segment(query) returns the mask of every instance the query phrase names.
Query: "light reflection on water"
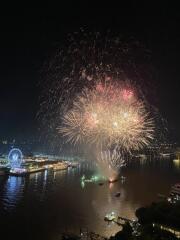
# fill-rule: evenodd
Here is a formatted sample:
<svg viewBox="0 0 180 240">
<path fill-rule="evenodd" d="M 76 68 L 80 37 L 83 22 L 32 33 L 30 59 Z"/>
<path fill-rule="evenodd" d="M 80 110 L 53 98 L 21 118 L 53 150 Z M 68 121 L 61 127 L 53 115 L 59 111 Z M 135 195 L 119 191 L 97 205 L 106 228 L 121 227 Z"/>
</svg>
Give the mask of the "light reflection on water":
<svg viewBox="0 0 180 240">
<path fill-rule="evenodd" d="M 15 207 L 17 203 L 21 198 L 23 195 L 24 183 L 24 179 L 22 178 L 17 178 L 13 176 L 9 176 L 9 177 L 6 182 L 4 188 L 3 195 L 3 199 L 4 203 L 3 206 L 5 210 L 10 211 Z"/>
<path fill-rule="evenodd" d="M 149 204 L 153 201 L 158 201 L 157 194 L 161 194 L 168 195 L 172 184 L 179 182 L 180 172 L 180 166 L 179 162 L 166 159 L 148 161 L 148 158 L 140 161 L 136 160 L 127 168 L 122 171 L 122 174 L 127 177 L 125 182 L 120 181 L 112 184 L 105 183 L 102 187 L 96 183 L 88 183 L 82 188 L 80 179 L 83 174 L 89 177 L 97 171 L 92 163 L 87 163 L 82 164 L 77 168 L 54 172 L 51 170 L 32 174 L 25 178 L 9 176 L 8 178 L 0 177 L 0 200 L 1 204 L 0 213 L 3 212 L 7 215 L 7 221 L 9 224 L 8 214 L 14 217 L 14 219 L 18 218 L 18 225 L 21 224 L 22 228 L 26 228 L 29 223 L 32 233 L 43 230 L 45 235 L 46 231 L 49 234 L 55 235 L 62 231 L 72 231 L 78 233 L 81 226 L 87 228 L 105 236 L 110 236 L 120 229 L 116 224 L 107 224 L 104 220 L 105 215 L 113 211 L 119 215 L 131 219 L 135 218 L 134 212 L 138 207 Z M 34 226 L 31 226 L 32 218 L 39 223 L 38 231 Z M 121 192 L 120 198 L 115 197 L 115 192 Z M 17 216 L 21 216 L 20 220 Z"/>
<path fill-rule="evenodd" d="M 176 169 L 180 169 L 180 159 L 174 159 L 173 162 L 173 164 Z"/>
</svg>

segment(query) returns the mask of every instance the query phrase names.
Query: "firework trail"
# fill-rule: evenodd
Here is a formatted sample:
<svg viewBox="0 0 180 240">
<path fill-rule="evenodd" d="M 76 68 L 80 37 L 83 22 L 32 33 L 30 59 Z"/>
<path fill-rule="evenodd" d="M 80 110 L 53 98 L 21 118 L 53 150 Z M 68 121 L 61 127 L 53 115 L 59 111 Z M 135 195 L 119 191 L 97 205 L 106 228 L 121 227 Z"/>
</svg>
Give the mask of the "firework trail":
<svg viewBox="0 0 180 240">
<path fill-rule="evenodd" d="M 109 166 L 109 168 L 116 170 L 118 168 L 120 168 L 126 165 L 125 162 L 124 156 L 122 156 L 122 155 L 116 148 L 111 151 L 110 149 L 104 151 L 100 151 L 97 156 L 97 158 L 100 163 L 104 163 L 104 164 Z"/>
<path fill-rule="evenodd" d="M 97 153 L 97 158 L 98 164 L 100 167 L 100 171 L 103 171 L 103 174 L 107 177 L 112 180 L 117 178 L 118 173 L 118 169 L 119 171 L 122 167 L 126 166 L 126 157 L 117 149 L 117 145 L 114 149 L 110 149 L 102 150 L 98 152 Z"/>
</svg>

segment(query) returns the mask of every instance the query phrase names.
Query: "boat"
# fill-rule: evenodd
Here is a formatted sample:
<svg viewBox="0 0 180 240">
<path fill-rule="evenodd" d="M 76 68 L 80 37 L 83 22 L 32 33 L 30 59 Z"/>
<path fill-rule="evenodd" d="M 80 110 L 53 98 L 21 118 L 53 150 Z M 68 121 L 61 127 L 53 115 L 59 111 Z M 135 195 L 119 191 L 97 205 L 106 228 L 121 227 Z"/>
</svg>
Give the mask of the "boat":
<svg viewBox="0 0 180 240">
<path fill-rule="evenodd" d="M 61 162 L 58 163 L 53 165 L 53 170 L 55 171 L 62 170 L 66 170 L 68 168 L 68 164 Z"/>
<path fill-rule="evenodd" d="M 118 192 L 115 194 L 115 197 L 120 197 L 120 194 L 122 193 Z"/>
<path fill-rule="evenodd" d="M 85 179 L 84 182 L 93 182 L 93 180 L 91 179 Z"/>
<path fill-rule="evenodd" d="M 104 216 L 104 220 L 110 222 L 110 221 L 114 221 L 116 218 L 116 216 L 114 212 L 113 212 L 109 214 L 106 214 L 105 218 Z"/>
</svg>

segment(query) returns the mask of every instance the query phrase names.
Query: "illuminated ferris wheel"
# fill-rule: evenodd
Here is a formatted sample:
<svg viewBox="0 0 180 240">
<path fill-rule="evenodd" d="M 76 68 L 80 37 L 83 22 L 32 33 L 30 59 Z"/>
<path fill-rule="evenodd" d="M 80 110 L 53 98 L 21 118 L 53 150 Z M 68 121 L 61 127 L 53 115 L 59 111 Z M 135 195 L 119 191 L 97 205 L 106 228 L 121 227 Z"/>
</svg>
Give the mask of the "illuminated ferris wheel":
<svg viewBox="0 0 180 240">
<path fill-rule="evenodd" d="M 23 155 L 20 149 L 16 148 L 12 148 L 14 149 L 11 149 L 8 155 L 8 159 L 10 163 L 10 166 L 13 168 L 20 167 L 21 164 L 23 159 Z"/>
</svg>

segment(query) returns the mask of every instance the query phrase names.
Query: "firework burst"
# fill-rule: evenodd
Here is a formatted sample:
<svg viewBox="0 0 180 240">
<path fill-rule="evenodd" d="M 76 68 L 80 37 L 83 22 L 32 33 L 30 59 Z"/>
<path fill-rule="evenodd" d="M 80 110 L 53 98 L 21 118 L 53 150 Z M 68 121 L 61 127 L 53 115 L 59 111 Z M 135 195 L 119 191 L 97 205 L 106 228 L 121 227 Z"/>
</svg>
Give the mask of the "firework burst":
<svg viewBox="0 0 180 240">
<path fill-rule="evenodd" d="M 130 79 L 139 86 L 143 86 L 144 91 L 145 91 L 143 78 L 150 84 L 149 77 L 149 70 L 152 70 L 149 58 L 149 52 L 143 47 L 141 43 L 134 39 L 129 39 L 115 35 L 109 31 L 104 34 L 96 32 L 91 32 L 81 29 L 80 30 L 67 36 L 65 43 L 61 43 L 60 47 L 48 62 L 47 64 L 44 64 L 42 83 L 41 81 L 42 92 L 40 100 L 40 108 L 37 116 L 41 119 L 41 127 L 53 146 L 58 145 L 61 139 L 57 140 L 58 136 L 56 130 L 60 123 L 62 114 L 64 115 L 71 108 L 75 98 L 83 92 L 85 88 L 92 90 L 100 80 L 103 83 L 110 81 L 120 82 L 118 81 Z"/>
<path fill-rule="evenodd" d="M 109 83 L 107 84 L 98 83 L 93 90 L 85 89 L 81 95 L 75 100 L 72 109 L 67 112 L 63 118 L 63 126 L 59 128 L 59 132 L 63 134 L 63 136 L 67 137 L 67 141 L 75 143 L 85 142 L 97 145 L 99 147 L 117 145 L 121 148 L 127 151 L 138 150 L 147 145 L 153 138 L 154 127 L 152 117 L 151 119 L 142 100 L 138 100 L 135 91 L 129 86 L 124 87 L 124 84 L 113 85 Z"/>
<path fill-rule="evenodd" d="M 94 150 L 98 160 L 103 162 L 103 157 L 111 165 L 115 160 L 120 159 L 119 166 L 126 153 L 129 154 L 134 150 L 138 150 L 149 144 L 154 136 L 155 117 L 154 112 L 143 96 L 148 97 L 149 93 L 148 89 L 152 89 L 153 82 L 152 77 L 152 68 L 148 52 L 140 43 L 133 39 L 127 40 L 109 33 L 102 35 L 98 33 L 85 32 L 82 28 L 79 32 L 69 35 L 66 42 L 53 57 L 48 64 L 45 65 L 44 72 L 47 80 L 42 82 L 43 89 L 39 114 L 41 118 L 50 143 L 54 146 L 59 144 L 65 138 L 67 142 L 73 143 L 73 146 L 86 145 L 95 146 Z M 152 96 L 154 91 L 150 91 Z M 146 85 L 150 83 L 150 87 Z M 143 88 L 143 95 L 141 91 Z"/>
</svg>

